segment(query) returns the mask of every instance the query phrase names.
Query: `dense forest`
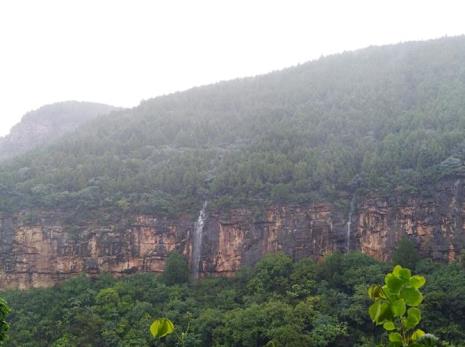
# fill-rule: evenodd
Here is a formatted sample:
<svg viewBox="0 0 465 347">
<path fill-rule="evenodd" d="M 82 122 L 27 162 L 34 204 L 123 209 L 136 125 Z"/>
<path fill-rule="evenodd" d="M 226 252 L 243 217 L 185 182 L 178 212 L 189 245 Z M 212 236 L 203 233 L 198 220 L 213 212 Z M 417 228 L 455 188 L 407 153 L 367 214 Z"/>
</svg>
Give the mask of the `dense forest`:
<svg viewBox="0 0 465 347">
<path fill-rule="evenodd" d="M 157 341 L 150 335 L 149 328 L 152 321 L 160 317 L 167 317 L 175 322 L 177 329 L 186 333 L 185 346 L 234 346 L 239 347 L 264 346 L 272 341 L 274 346 L 361 346 L 370 347 L 387 340 L 382 327 L 376 327 L 371 321 L 367 311 L 370 303 L 366 290 L 370 284 L 383 283 L 384 274 L 391 268 L 391 264 L 381 263 L 356 252 L 345 255 L 335 253 L 321 262 L 305 259 L 295 262 L 282 253 L 269 254 L 253 268 L 245 268 L 234 278 L 209 278 L 189 283 L 187 277 L 187 263 L 179 254 L 173 253 L 168 260 L 166 272 L 162 275 L 143 273 L 117 279 L 104 275 L 93 279 L 83 276 L 69 280 L 54 288 L 7 292 L 3 294 L 13 310 L 8 319 L 11 326 L 5 346 L 40 347 L 82 347 L 93 346 L 110 347 L 177 346 L 175 335 Z M 425 276 L 424 301 L 421 305 L 422 315 L 421 328 L 441 340 L 430 346 L 465 346 L 465 268 L 461 262 L 444 265 L 416 257 L 414 249 L 407 244 L 396 249 L 394 260 Z"/>
<path fill-rule="evenodd" d="M 49 144 L 67 134 L 75 130 L 81 125 L 86 123 L 100 115 L 106 114 L 117 109 L 111 106 L 97 103 L 70 101 L 66 101 L 43 106 L 24 115 L 20 122 L 13 127 L 8 135 L 0 138 L 0 160 L 12 158 L 41 146 Z"/>
<path fill-rule="evenodd" d="M 0 165 L 0 211 L 12 211 L 31 207 L 56 209 L 130 211 L 168 213 L 197 209 L 206 198 L 215 206 L 227 207 L 281 202 L 292 203 L 315 201 L 347 201 L 347 193 L 357 190 L 362 194 L 384 194 L 388 193 L 428 195 L 433 183 L 444 176 L 463 174 L 465 154 L 465 40 L 464 36 L 370 48 L 326 57 L 291 68 L 261 76 L 218 83 L 144 101 L 134 109 L 116 111 L 93 120 L 57 143 L 34 151 Z"/>
</svg>

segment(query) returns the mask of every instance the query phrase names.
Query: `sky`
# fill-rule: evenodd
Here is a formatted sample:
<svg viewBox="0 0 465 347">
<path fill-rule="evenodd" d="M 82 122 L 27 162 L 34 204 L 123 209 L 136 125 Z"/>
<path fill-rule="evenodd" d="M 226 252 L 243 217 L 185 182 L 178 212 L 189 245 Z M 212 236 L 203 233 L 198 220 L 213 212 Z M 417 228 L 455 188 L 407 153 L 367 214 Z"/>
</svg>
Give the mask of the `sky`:
<svg viewBox="0 0 465 347">
<path fill-rule="evenodd" d="M 218 81 L 260 74 L 291 66 L 331 54 L 371 46 L 465 34 L 465 2 L 461 0 L 338 0 L 275 1 L 269 0 L 88 0 L 0 0 L 0 136 L 8 133 L 10 128 L 26 113 L 43 105 L 66 100 L 93 101 L 125 107 L 136 106 L 141 100 Z"/>
</svg>

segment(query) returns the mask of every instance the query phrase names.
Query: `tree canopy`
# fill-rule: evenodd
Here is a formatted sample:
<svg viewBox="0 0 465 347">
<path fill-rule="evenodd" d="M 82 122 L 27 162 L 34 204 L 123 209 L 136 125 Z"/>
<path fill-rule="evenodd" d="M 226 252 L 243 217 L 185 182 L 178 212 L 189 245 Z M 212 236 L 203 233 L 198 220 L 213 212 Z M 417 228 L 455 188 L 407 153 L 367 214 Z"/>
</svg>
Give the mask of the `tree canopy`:
<svg viewBox="0 0 465 347">
<path fill-rule="evenodd" d="M 366 289 L 374 284 L 384 283 L 385 274 L 392 269 L 392 264 L 380 263 L 365 255 L 354 252 L 347 254 L 334 254 L 319 262 L 308 259 L 293 261 L 282 253 L 271 254 L 261 260 L 254 268 L 244 269 L 234 278 L 207 278 L 199 281 L 167 284 L 163 276 L 147 273 L 133 274 L 119 279 L 103 274 L 96 278 L 78 277 L 67 281 L 53 288 L 24 291 L 10 291 L 3 294 L 12 308 L 8 320 L 11 326 L 5 346 L 47 347 L 52 346 L 80 347 L 151 346 L 176 346 L 178 340 L 174 334 L 158 339 L 153 338 L 149 328 L 155 319 L 164 317 L 175 323 L 176 332 L 188 332 L 184 337 L 185 346 L 231 346 L 242 347 L 271 345 L 299 347 L 310 346 L 351 346 L 370 347 L 387 339 L 387 332 L 375 327 L 367 313 L 371 303 Z M 421 328 L 453 346 L 462 346 L 465 338 L 465 271 L 460 263 L 446 265 L 420 260 L 415 273 L 425 277 L 421 292 L 425 299 L 422 303 L 408 292 L 406 303 L 421 310 Z M 397 287 L 400 296 L 404 298 L 404 291 L 414 290 L 400 282 L 406 289 L 401 288 L 395 279 L 388 283 Z M 410 276 L 415 280 L 422 276 Z"/>
<path fill-rule="evenodd" d="M 429 192 L 440 177 L 463 174 L 465 155 L 465 69 L 465 36 L 371 48 L 331 56 L 266 75 L 218 83 L 144 101 L 137 108 L 117 111 L 92 121 L 54 145 L 42 148 L 0 166 L 0 212 L 32 207 L 48 208 L 91 209 L 107 208 L 120 211 L 154 211 L 169 213 L 187 211 L 207 198 L 213 206 L 232 206 L 278 202 L 306 202 L 320 200 L 332 201 L 343 198 L 353 189 L 380 194 Z"/>
</svg>

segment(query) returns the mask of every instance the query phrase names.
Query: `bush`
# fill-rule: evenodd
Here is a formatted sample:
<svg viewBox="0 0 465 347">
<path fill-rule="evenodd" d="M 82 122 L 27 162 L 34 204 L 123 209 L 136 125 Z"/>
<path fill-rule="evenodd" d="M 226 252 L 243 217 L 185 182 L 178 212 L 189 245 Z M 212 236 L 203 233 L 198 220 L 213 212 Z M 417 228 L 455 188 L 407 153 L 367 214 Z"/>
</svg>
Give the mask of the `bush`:
<svg viewBox="0 0 465 347">
<path fill-rule="evenodd" d="M 413 241 L 411 241 L 407 236 L 402 237 L 393 253 L 392 260 L 394 264 L 398 264 L 404 267 L 415 269 L 418 262 L 419 262 L 420 258 L 419 254 Z"/>
<path fill-rule="evenodd" d="M 168 285 L 178 284 L 182 284 L 188 282 L 189 270 L 188 265 L 186 259 L 182 255 L 175 251 L 169 254 L 166 261 L 165 270 L 163 274 L 163 278 L 164 282 Z"/>
</svg>

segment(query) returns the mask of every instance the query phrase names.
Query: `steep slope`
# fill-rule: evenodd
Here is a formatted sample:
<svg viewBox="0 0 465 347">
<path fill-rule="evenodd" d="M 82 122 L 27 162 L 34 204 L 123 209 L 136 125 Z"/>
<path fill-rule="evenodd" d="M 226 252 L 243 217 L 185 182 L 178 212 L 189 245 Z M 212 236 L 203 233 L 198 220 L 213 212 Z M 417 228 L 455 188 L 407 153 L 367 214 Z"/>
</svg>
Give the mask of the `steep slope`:
<svg viewBox="0 0 465 347">
<path fill-rule="evenodd" d="M 216 84 L 149 100 L 130 110 L 121 110 L 93 120 L 54 145 L 28 153 L 0 166 L 0 258 L 4 268 L 0 278 L 5 285 L 25 287 L 47 285 L 81 271 L 92 273 L 107 271 L 118 274 L 135 271 L 162 271 L 166 255 L 173 249 L 179 249 L 202 274 L 233 274 L 240 266 L 254 264 L 265 252 L 282 250 L 296 258 L 309 256 L 317 258 L 336 250 L 359 249 L 380 259 L 387 259 L 401 235 L 408 235 L 425 255 L 440 260 L 455 260 L 465 247 L 464 163 L 465 151 L 465 36 L 366 49 L 332 56 L 267 75 Z M 193 253 L 200 254 L 200 264 L 193 264 Z M 199 213 L 207 199 L 207 210 Z"/>
<path fill-rule="evenodd" d="M 139 107 L 100 118 L 56 146 L 21 158 L 0 170 L 4 193 L 9 195 L 11 204 L 0 208 L 71 206 L 117 208 L 121 206 L 140 212 L 154 211 L 181 212 L 197 206 L 205 199 L 222 206 L 239 206 L 277 202 L 298 202 L 347 200 L 347 194 L 356 188 L 369 192 L 388 193 L 394 191 L 417 193 L 451 170 L 461 170 L 465 154 L 465 64 L 465 36 L 431 41 L 370 48 L 328 57 L 292 68 L 258 77 L 225 82 L 153 99 L 142 103 Z"/>
<path fill-rule="evenodd" d="M 11 158 L 43 145 L 51 143 L 65 134 L 74 130 L 79 126 L 95 118 L 96 116 L 105 114 L 115 110 L 115 107 L 97 103 L 69 101 L 44 106 L 37 110 L 27 113 L 18 124 L 13 127 L 10 134 L 0 139 L 0 160 Z"/>
</svg>

